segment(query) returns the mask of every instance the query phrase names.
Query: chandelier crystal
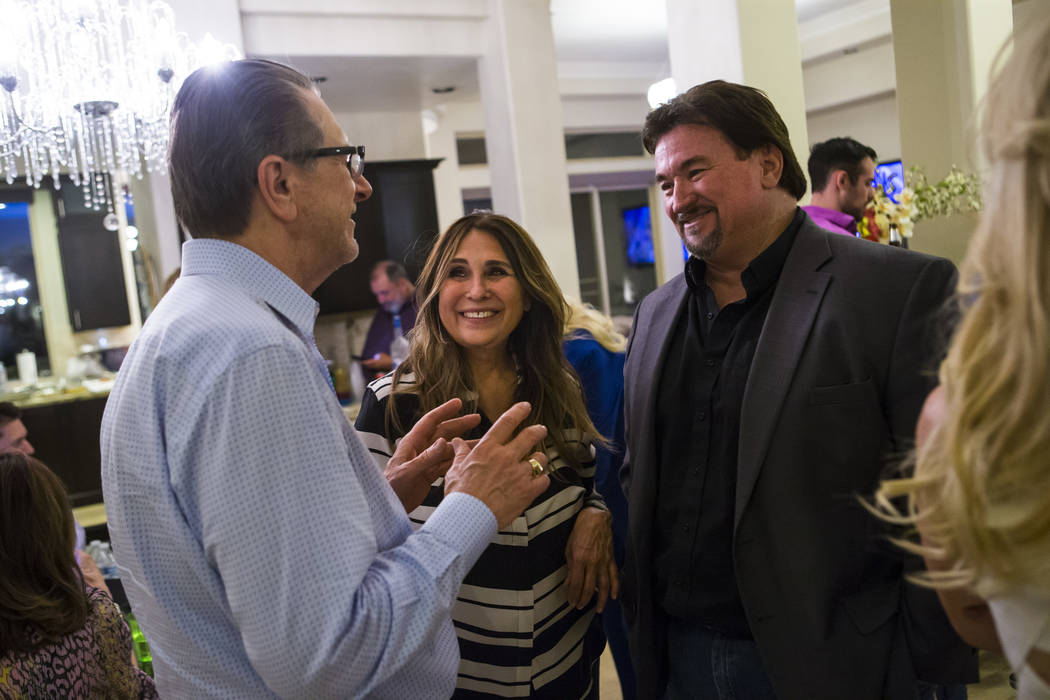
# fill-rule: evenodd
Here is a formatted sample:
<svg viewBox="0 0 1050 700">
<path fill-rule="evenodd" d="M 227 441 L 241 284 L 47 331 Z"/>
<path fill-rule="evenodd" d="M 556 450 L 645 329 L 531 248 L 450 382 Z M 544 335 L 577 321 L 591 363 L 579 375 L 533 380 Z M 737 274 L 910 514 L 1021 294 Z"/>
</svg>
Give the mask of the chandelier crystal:
<svg viewBox="0 0 1050 700">
<path fill-rule="evenodd" d="M 173 11 L 166 2 L 138 0 L 0 0 L 0 176 L 12 185 L 19 176 L 38 189 L 44 176 L 52 177 L 56 188 L 60 186 L 59 173 L 66 173 L 84 192 L 86 206 L 113 211 L 113 176 L 118 173 L 125 177 L 164 170 L 168 136 L 168 114 L 174 97 L 184 77 L 203 64 L 239 58 L 234 47 L 220 44 L 209 36 L 198 46 L 176 30 Z"/>
</svg>

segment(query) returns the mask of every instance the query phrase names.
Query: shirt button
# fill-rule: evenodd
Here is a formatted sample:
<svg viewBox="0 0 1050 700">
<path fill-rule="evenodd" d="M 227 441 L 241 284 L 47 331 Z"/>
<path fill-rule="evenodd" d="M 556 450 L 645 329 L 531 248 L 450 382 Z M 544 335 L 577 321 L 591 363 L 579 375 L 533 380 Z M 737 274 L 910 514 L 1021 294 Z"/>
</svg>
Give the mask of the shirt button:
<svg viewBox="0 0 1050 700">
<path fill-rule="evenodd" d="M 708 312 L 706 315 L 707 319 L 709 320 L 713 319 L 714 315 L 714 313 L 712 312 Z"/>
<path fill-rule="evenodd" d="M 687 524 L 682 526 L 682 531 L 687 533 L 689 531 L 689 527 Z"/>
<path fill-rule="evenodd" d="M 698 420 L 702 422 L 706 420 L 706 413 L 701 411 L 698 415 Z"/>
<path fill-rule="evenodd" d="M 716 362 L 714 359 L 709 359 L 705 362 L 707 366 L 711 367 L 715 366 Z"/>
</svg>

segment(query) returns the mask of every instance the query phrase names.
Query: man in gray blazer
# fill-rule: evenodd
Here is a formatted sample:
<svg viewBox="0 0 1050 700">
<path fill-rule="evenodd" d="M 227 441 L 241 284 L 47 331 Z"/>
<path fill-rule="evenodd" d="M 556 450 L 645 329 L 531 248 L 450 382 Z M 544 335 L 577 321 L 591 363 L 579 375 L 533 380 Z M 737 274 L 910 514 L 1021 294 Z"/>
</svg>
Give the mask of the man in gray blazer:
<svg viewBox="0 0 1050 700">
<path fill-rule="evenodd" d="M 955 636 L 933 594 L 903 581 L 905 571 L 919 564 L 886 542 L 884 526 L 861 507 L 856 497 L 871 494 L 889 462 L 909 450 L 919 409 L 936 376 L 929 331 L 954 287 L 956 270 L 947 260 L 825 232 L 796 205 L 807 187 L 783 122 L 763 92 L 717 80 L 695 87 L 649 114 L 643 131 L 667 212 L 691 255 L 684 271 L 643 300 L 636 312 L 625 370 L 626 457 L 622 473 L 630 510 L 624 601 L 641 698 L 919 698 L 923 682 L 956 683 L 976 680 L 976 656 Z"/>
</svg>

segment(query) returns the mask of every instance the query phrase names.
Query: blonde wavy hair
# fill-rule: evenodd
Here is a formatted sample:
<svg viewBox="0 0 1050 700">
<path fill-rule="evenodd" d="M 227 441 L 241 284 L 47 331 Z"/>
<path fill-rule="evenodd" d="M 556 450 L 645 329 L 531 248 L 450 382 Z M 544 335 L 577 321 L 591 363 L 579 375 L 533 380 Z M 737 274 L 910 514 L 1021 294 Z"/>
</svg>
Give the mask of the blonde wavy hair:
<svg viewBox="0 0 1050 700">
<path fill-rule="evenodd" d="M 611 352 L 617 353 L 626 351 L 627 339 L 616 328 L 611 318 L 600 312 L 591 305 L 573 301 L 569 301 L 569 315 L 566 322 L 565 333 L 566 340 L 581 335 L 578 331 L 587 331 L 601 345 Z"/>
<path fill-rule="evenodd" d="M 571 467 L 579 469 L 587 453 L 578 446 L 570 448 L 566 428 L 578 430 L 583 443 L 589 440 L 604 441 L 588 416 L 579 379 L 564 357 L 561 347 L 562 333 L 568 313 L 568 306 L 545 260 L 529 234 L 511 219 L 491 213 L 474 213 L 456 221 L 441 235 L 428 257 L 417 285 L 418 316 L 411 336 L 409 358 L 396 369 L 386 415 L 387 424 L 402 432 L 395 406 L 398 394 L 412 393 L 418 396 L 424 413 L 454 397 L 462 398 L 465 412 L 477 411 L 477 392 L 464 350 L 452 339 L 441 322 L 438 309 L 438 297 L 459 246 L 469 233 L 476 230 L 492 235 L 501 245 L 521 286 L 527 311 L 508 339 L 507 350 L 517 363 L 520 377 L 514 399 L 531 402 L 532 412 L 524 425 L 539 423 L 549 427 L 548 439 Z M 401 377 L 414 374 L 414 383 L 400 383 Z"/>
<path fill-rule="evenodd" d="M 1016 36 L 1012 53 L 1004 62 L 1007 46 L 999 54 L 997 74 L 985 99 L 981 143 L 990 167 L 981 219 L 962 267 L 958 293 L 964 312 L 939 375 L 945 394 L 945 415 L 916 454 L 915 478 L 884 482 L 876 496 L 877 506 L 899 522 L 917 525 L 923 536 L 922 544 L 908 543 L 908 550 L 951 563 L 949 570 L 920 573 L 916 582 L 943 588 L 971 586 L 984 597 L 1019 586 L 1050 593 L 1050 199 L 1050 21 Z M 890 499 L 907 495 L 907 512 L 895 511 Z"/>
</svg>

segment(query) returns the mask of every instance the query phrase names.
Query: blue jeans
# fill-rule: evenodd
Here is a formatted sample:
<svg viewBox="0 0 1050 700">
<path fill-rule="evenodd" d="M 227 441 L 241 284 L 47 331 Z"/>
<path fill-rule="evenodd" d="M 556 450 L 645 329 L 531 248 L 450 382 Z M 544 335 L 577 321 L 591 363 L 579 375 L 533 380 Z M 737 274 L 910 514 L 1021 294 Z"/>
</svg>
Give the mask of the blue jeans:
<svg viewBox="0 0 1050 700">
<path fill-rule="evenodd" d="M 694 621 L 670 618 L 668 622 L 667 642 L 668 656 L 668 685 L 663 700 L 777 700 L 772 685 L 764 670 L 757 646 L 753 640 L 732 638 Z"/>
</svg>

